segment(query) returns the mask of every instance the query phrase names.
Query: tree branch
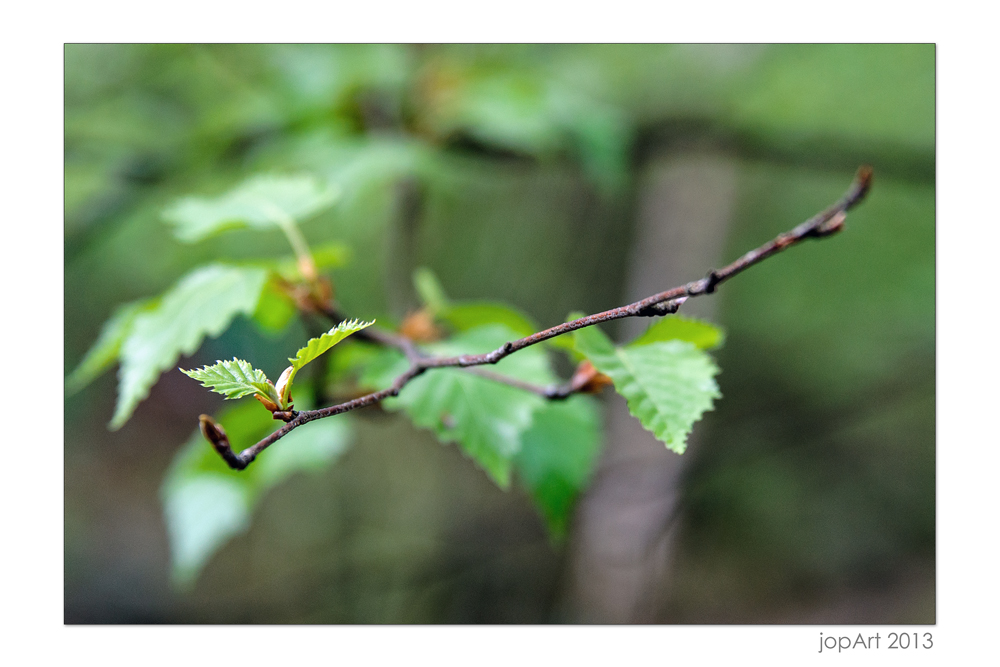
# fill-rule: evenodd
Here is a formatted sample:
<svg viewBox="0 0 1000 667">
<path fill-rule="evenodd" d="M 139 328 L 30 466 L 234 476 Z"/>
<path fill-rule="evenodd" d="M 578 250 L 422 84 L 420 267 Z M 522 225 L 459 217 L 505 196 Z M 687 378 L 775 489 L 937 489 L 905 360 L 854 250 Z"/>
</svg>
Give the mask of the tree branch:
<svg viewBox="0 0 1000 667">
<path fill-rule="evenodd" d="M 846 212 L 863 199 L 871 186 L 873 169 L 864 165 L 858 171 L 849 189 L 836 203 L 789 231 L 753 250 L 721 269 L 709 271 L 706 277 L 653 295 L 631 304 L 574 320 L 507 343 L 495 350 L 483 354 L 448 357 L 430 357 L 421 353 L 409 339 L 371 326 L 355 335 L 403 352 L 410 365 L 389 387 L 334 406 L 307 411 L 276 414 L 275 418 L 287 421 L 284 426 L 237 455 L 233 451 L 223 428 L 206 415 L 200 417 L 201 431 L 230 467 L 237 470 L 245 469 L 260 452 L 296 428 L 309 422 L 376 404 L 387 398 L 396 396 L 407 383 L 427 370 L 450 367 L 467 368 L 481 376 L 529 391 L 550 399 L 561 399 L 581 390 L 586 383 L 575 378 L 563 386 L 541 387 L 482 369 L 470 368 L 495 363 L 517 351 L 563 334 L 604 322 L 629 317 L 654 317 L 675 313 L 688 298 L 713 293 L 719 285 L 752 266 L 808 238 L 822 238 L 837 233 L 843 228 Z M 328 307 L 319 311 L 334 320 L 340 320 L 334 309 Z"/>
</svg>

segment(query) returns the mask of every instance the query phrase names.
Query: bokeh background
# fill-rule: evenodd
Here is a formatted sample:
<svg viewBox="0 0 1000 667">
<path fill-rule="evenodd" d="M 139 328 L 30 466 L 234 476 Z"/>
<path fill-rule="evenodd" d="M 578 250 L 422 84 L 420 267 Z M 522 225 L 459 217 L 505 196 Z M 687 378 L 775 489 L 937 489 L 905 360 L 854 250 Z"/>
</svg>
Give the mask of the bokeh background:
<svg viewBox="0 0 1000 667">
<path fill-rule="evenodd" d="M 333 272 L 339 302 L 358 317 L 398 320 L 417 304 L 409 276 L 416 266 L 432 267 L 451 296 L 507 301 L 549 326 L 577 309 L 595 313 L 694 279 L 797 224 L 838 198 L 861 163 L 873 164 L 877 182 L 867 200 L 848 216 L 846 232 L 772 258 L 684 308 L 725 328 L 727 341 L 716 353 L 723 397 L 696 427 L 685 456 L 669 453 L 634 421 L 613 391 L 603 394 L 606 429 L 602 459 L 564 542 L 552 542 L 524 490 L 500 491 L 455 448 L 376 408 L 354 413 L 352 446 L 331 468 L 294 477 L 265 496 L 249 530 L 216 553 L 190 591 L 171 587 L 169 551 L 158 491 L 172 458 L 196 427 L 197 416 L 222 404 L 177 371 L 166 373 L 124 429 L 109 432 L 117 381 L 111 371 L 65 402 L 65 621 L 78 623 L 935 623 L 935 413 L 934 352 L 935 52 L 931 45 L 67 45 L 65 53 L 65 360 L 72 371 L 117 304 L 161 292 L 187 270 L 210 259 L 287 255 L 281 236 L 236 231 L 192 247 L 175 242 L 159 213 L 180 195 L 219 193 L 255 173 L 306 171 L 340 184 L 346 196 L 334 208 L 302 226 L 310 242 L 341 241 L 353 247 L 351 262 Z M 278 342 L 239 320 L 227 333 L 205 344 L 185 367 L 230 357 L 278 360 L 305 338 L 300 327 Z M 624 321 L 606 330 L 625 341 L 646 323 Z"/>
</svg>

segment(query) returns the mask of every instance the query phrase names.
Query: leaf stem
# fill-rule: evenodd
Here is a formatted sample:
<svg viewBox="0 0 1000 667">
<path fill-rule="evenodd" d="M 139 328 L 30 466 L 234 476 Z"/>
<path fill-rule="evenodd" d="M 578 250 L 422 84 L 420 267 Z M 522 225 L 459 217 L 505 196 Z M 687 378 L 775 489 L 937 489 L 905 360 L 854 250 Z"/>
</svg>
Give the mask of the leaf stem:
<svg viewBox="0 0 1000 667">
<path fill-rule="evenodd" d="M 314 284 L 318 278 L 318 274 L 313 257 L 304 236 L 293 218 L 284 211 L 267 200 L 262 199 L 258 201 L 262 208 L 268 212 L 285 235 L 296 256 L 299 270 L 307 281 Z"/>
</svg>

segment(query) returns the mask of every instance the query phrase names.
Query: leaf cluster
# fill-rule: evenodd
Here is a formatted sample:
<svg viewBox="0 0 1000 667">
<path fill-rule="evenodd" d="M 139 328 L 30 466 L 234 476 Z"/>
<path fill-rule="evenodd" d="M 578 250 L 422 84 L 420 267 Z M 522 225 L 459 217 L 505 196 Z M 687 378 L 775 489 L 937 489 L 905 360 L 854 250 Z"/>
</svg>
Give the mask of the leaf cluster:
<svg viewBox="0 0 1000 667">
<path fill-rule="evenodd" d="M 326 298 L 318 267 L 345 260 L 346 253 L 335 247 L 317 260 L 298 231 L 297 222 L 332 204 L 334 190 L 309 177 L 269 177 L 252 179 L 215 198 L 186 198 L 168 209 L 166 217 L 180 241 L 195 242 L 236 227 L 282 230 L 295 252 L 295 260 L 263 260 L 250 265 L 212 264 L 192 270 L 161 296 L 124 305 L 107 322 L 94 346 L 67 380 L 67 391 L 77 391 L 118 360 L 120 389 L 111 428 L 123 426 L 161 373 L 198 349 L 206 337 L 219 335 L 239 316 L 252 317 L 264 327 L 281 331 L 299 308 L 312 308 Z M 502 489 L 518 479 L 536 504 L 555 539 L 566 534 L 575 502 L 594 473 L 600 450 L 601 415 L 595 398 L 577 393 L 559 402 L 463 368 L 432 368 L 409 380 L 396 397 L 383 401 L 384 409 L 405 414 L 417 427 L 429 430 L 443 443 L 454 443 Z M 544 388 L 557 384 L 553 355 L 566 354 L 575 362 L 586 362 L 613 382 L 634 416 L 670 449 L 681 454 L 692 426 L 720 395 L 713 376 L 719 371 L 705 351 L 722 343 L 722 332 L 707 323 L 673 316 L 657 323 L 629 345 L 615 345 L 595 326 L 512 353 L 490 369 L 490 373 Z M 190 581 L 213 552 L 231 536 L 245 529 L 258 498 L 292 470 L 320 468 L 333 460 L 348 439 L 345 422 L 339 417 L 293 431 L 245 472 L 236 477 L 198 435 L 179 454 L 163 488 L 176 580 Z M 247 446 L 275 428 L 268 412 L 293 415 L 292 386 L 297 372 L 373 322 L 353 320 L 342 322 L 299 348 L 275 384 L 248 361 L 236 358 L 182 372 L 229 400 L 253 396 L 267 411 L 250 404 L 223 411 L 219 417 L 235 446 Z M 430 329 L 417 345 L 420 356 L 449 357 L 487 352 L 540 330 L 530 316 L 495 301 L 452 301 L 430 271 L 420 268 L 413 277 Z M 410 368 L 412 361 L 395 348 L 378 348 L 359 355 L 356 346 L 334 354 L 329 366 L 354 377 L 355 385 L 373 391 L 385 389 Z"/>
<path fill-rule="evenodd" d="M 126 423 L 162 372 L 174 367 L 180 357 L 193 354 L 207 337 L 216 337 L 226 330 L 238 315 L 257 316 L 270 328 L 284 328 L 294 311 L 287 296 L 276 286 L 294 273 L 287 260 L 263 260 L 252 265 L 212 264 L 194 269 L 159 297 L 122 305 L 103 327 L 98 339 L 66 381 L 67 392 L 74 394 L 117 362 L 119 366 L 118 399 L 110 427 L 116 430 Z M 266 176 L 251 178 L 231 192 L 214 198 L 186 197 L 167 209 L 165 215 L 179 241 L 194 242 L 239 226 L 280 229 L 290 235 L 294 250 L 297 242 L 296 223 L 333 204 L 335 190 L 308 176 Z M 263 374 L 236 360 L 211 369 L 202 369 L 201 374 L 229 398 L 254 394 L 273 399 L 268 388 L 254 386 L 267 381 Z M 327 263 L 340 261 L 344 255 L 331 246 L 322 257 Z"/>
</svg>

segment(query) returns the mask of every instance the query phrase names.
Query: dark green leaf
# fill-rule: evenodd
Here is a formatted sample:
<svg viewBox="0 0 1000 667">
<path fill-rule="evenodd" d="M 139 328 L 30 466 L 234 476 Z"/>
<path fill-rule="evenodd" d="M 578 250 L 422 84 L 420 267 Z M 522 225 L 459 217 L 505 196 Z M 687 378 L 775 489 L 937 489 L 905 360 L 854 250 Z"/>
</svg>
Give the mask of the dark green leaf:
<svg viewBox="0 0 1000 667">
<path fill-rule="evenodd" d="M 552 535 L 558 539 L 565 535 L 578 495 L 589 481 L 597 462 L 599 451 L 601 427 L 598 405 L 591 396 L 576 395 L 565 401 L 549 401 L 534 413 L 532 426 L 522 435 L 522 447 L 516 458 L 516 464 L 519 475 L 546 521 Z"/>
</svg>

